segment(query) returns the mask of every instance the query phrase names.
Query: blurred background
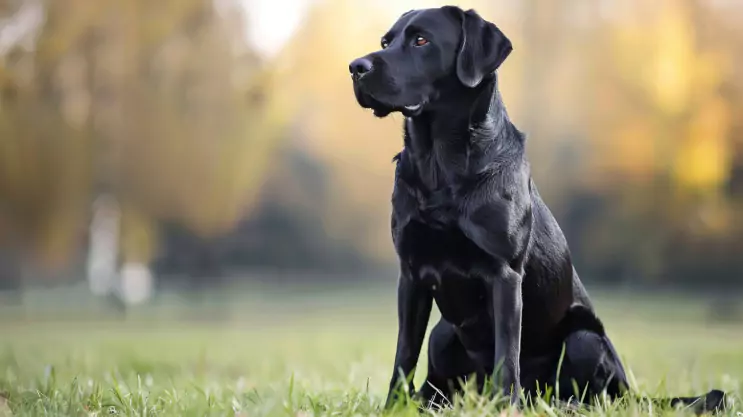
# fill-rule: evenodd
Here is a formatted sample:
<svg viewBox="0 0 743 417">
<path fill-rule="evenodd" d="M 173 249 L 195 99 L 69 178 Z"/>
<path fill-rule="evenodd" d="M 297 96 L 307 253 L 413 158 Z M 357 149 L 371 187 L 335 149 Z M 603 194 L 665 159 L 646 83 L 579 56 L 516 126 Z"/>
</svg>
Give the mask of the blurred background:
<svg viewBox="0 0 743 417">
<path fill-rule="evenodd" d="M 164 305 L 184 305 L 198 318 L 229 318 L 230 305 L 251 303 L 270 293 L 297 303 L 334 288 L 381 295 L 392 307 L 397 269 L 389 228 L 394 154 L 402 148 L 400 115 L 381 120 L 356 105 L 347 68 L 351 60 L 378 48 L 379 38 L 403 11 L 447 2 L 402 0 L 1 0 L 0 5 L 0 304 L 3 317 L 88 313 L 98 317 L 148 311 L 151 317 Z M 578 270 L 591 292 L 665 297 L 693 295 L 715 319 L 740 319 L 743 280 L 743 3 L 739 0 L 476 0 L 458 2 L 496 23 L 511 38 L 515 49 L 500 71 L 501 88 L 512 121 L 529 136 L 528 151 L 537 185 L 566 234 Z"/>
</svg>

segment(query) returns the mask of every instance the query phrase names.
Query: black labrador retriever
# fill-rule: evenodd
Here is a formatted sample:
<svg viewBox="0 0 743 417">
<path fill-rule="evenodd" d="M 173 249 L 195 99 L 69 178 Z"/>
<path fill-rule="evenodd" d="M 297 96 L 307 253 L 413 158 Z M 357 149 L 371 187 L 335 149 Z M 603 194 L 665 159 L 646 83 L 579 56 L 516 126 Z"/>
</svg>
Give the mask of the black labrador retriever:
<svg viewBox="0 0 743 417">
<path fill-rule="evenodd" d="M 397 111 L 404 115 L 404 149 L 396 157 L 396 176 L 392 198 L 392 237 L 399 258 L 398 305 L 399 329 L 394 367 L 387 405 L 394 403 L 400 388 L 413 392 L 412 377 L 418 361 L 434 299 L 442 317 L 430 334 L 428 375 L 425 386 L 416 394 L 423 402 L 441 404 L 457 393 L 464 378 L 474 376 L 481 390 L 488 379 L 515 404 L 522 387 L 529 397 L 559 383 L 561 400 L 587 402 L 605 392 L 613 399 L 625 393 L 628 385 L 623 366 L 602 325 L 573 266 L 566 238 L 536 189 L 525 154 L 525 137 L 510 121 L 498 90 L 496 71 L 513 49 L 510 40 L 493 24 L 485 20 L 474 11 L 448 6 L 406 12 L 382 38 L 380 50 L 353 61 L 350 65 L 356 99 L 362 107 L 372 109 L 378 118 Z M 724 404 L 724 393 L 715 389 L 704 396 L 666 399 L 673 404 L 696 404 L 697 411 L 716 410 Z"/>
</svg>

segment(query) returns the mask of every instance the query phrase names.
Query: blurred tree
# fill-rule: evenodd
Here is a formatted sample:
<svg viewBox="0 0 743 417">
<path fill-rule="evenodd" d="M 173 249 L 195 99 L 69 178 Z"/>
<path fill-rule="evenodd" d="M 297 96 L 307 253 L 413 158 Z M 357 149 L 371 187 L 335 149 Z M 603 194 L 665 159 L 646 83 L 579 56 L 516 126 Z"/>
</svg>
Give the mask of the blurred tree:
<svg viewBox="0 0 743 417">
<path fill-rule="evenodd" d="M 46 19 L 36 28 L 31 49 L 22 50 L 20 43 L 6 55 L 0 70 L 0 132 L 3 138 L 0 156 L 0 196 L 39 252 L 56 265 L 70 258 L 86 226 L 91 196 L 111 191 L 123 206 L 122 260 L 148 261 L 157 247 L 156 222 L 162 218 L 181 222 L 203 236 L 227 232 L 253 207 L 284 122 L 282 104 L 276 101 L 271 68 L 264 66 L 245 43 L 240 1 L 183 0 L 117 0 L 104 2 L 23 0 L 16 2 L 18 10 L 37 4 Z"/>
<path fill-rule="evenodd" d="M 585 240 L 592 242 L 589 257 L 598 265 L 632 260 L 634 264 L 625 273 L 636 279 L 688 279 L 692 274 L 676 266 L 684 264 L 678 252 L 700 254 L 685 258 L 700 264 L 703 251 L 698 251 L 701 242 L 708 246 L 731 235 L 731 205 L 724 192 L 731 171 L 733 107 L 734 103 L 720 95 L 720 88 L 735 77 L 728 59 L 736 54 L 729 43 L 705 41 L 702 33 L 706 27 L 707 35 L 725 30 L 719 13 L 707 3 L 694 0 L 680 0 L 646 3 L 633 1 L 598 28 L 603 33 L 588 33 L 595 41 L 585 45 L 584 55 L 602 57 L 591 62 L 590 95 L 592 106 L 586 109 L 586 135 L 591 137 L 592 156 L 585 168 L 584 185 L 610 201 L 609 210 L 592 214 L 593 221 L 587 222 Z M 719 279 L 731 275 L 722 268 Z M 613 54 L 601 54 L 597 50 L 611 50 Z"/>
<path fill-rule="evenodd" d="M 280 94 L 293 97 L 295 102 L 291 109 L 301 125 L 304 141 L 295 144 L 327 165 L 329 186 L 321 223 L 330 238 L 347 241 L 376 260 L 389 260 L 389 207 L 385 208 L 384 202 L 388 201 L 393 171 L 391 158 L 400 148 L 399 129 L 400 118 L 377 121 L 370 113 L 361 111 L 355 103 L 347 68 L 353 58 L 377 47 L 379 35 L 389 23 L 367 8 L 358 8 L 352 3 L 340 0 L 332 0 L 318 3 L 309 12 L 303 25 L 288 44 L 280 58 L 287 75 Z M 332 53 L 317 53 L 319 44 L 321 49 Z M 364 40 L 357 43 L 353 39 Z"/>
</svg>

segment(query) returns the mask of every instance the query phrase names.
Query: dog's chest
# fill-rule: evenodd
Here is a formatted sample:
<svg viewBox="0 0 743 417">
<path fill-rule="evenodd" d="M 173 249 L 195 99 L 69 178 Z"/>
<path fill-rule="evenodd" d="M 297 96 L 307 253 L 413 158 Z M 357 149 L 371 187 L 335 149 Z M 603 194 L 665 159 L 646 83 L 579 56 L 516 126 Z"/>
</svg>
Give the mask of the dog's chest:
<svg viewBox="0 0 743 417">
<path fill-rule="evenodd" d="M 446 319 L 455 324 L 463 323 L 477 315 L 483 310 L 486 303 L 488 269 L 492 263 L 490 257 L 470 240 L 457 228 L 434 228 L 417 220 L 411 220 L 396 232 L 396 243 L 401 262 L 404 262 L 411 273 L 409 279 L 414 279 L 424 288 L 431 291 L 442 314 Z"/>
<path fill-rule="evenodd" d="M 436 162 L 434 157 L 421 157 L 413 158 L 403 152 L 399 157 L 393 194 L 393 234 L 399 254 L 407 257 L 418 267 L 425 267 L 451 275 L 454 271 L 463 276 L 470 276 L 485 263 L 490 264 L 490 257 L 463 234 L 459 226 L 463 196 L 461 192 L 465 180 L 445 175 L 440 163 Z"/>
<path fill-rule="evenodd" d="M 442 188 L 432 192 L 427 195 L 420 193 L 417 197 L 417 209 L 413 217 L 418 220 L 427 224 L 432 228 L 441 229 L 456 227 L 458 219 L 458 206 L 452 196 L 452 191 L 447 188 Z"/>
<path fill-rule="evenodd" d="M 493 258 L 465 235 L 459 227 L 461 196 L 457 196 L 457 190 L 441 177 L 432 176 L 427 178 L 419 175 L 422 171 L 402 154 L 398 165 L 396 182 L 393 194 L 393 238 L 400 260 L 411 272 L 409 279 L 414 279 L 424 288 L 431 292 L 442 315 L 449 322 L 463 328 L 481 321 L 489 312 L 489 279 L 495 274 Z M 427 179 L 432 186 L 428 189 L 424 183 Z"/>
</svg>

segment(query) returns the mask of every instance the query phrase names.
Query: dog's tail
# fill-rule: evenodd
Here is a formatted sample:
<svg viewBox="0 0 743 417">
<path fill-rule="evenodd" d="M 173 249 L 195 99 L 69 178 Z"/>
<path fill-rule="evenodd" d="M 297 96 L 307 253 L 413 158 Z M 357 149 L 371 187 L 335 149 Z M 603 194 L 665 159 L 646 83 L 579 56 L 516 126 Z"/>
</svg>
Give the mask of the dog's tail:
<svg viewBox="0 0 743 417">
<path fill-rule="evenodd" d="M 703 395 L 694 397 L 677 397 L 661 399 L 650 399 L 650 402 L 658 406 L 675 408 L 679 406 L 689 409 L 698 415 L 708 413 L 718 413 L 726 410 L 726 394 L 720 390 L 714 389 Z"/>
<path fill-rule="evenodd" d="M 720 390 L 714 389 L 704 395 L 693 397 L 655 398 L 641 397 L 635 397 L 634 400 L 645 404 L 649 403 L 656 407 L 665 409 L 681 407 L 693 412 L 697 415 L 708 414 L 717 414 L 726 410 L 727 407 L 726 394 Z M 593 401 L 583 402 L 578 400 L 573 397 L 569 401 L 557 400 L 555 404 L 564 406 L 569 409 L 579 409 L 583 407 L 593 408 Z"/>
</svg>

